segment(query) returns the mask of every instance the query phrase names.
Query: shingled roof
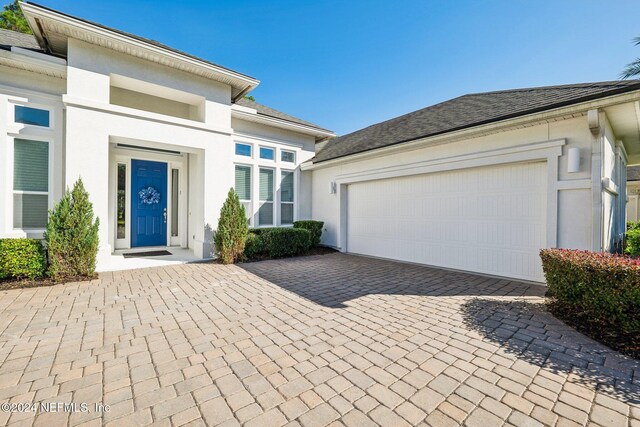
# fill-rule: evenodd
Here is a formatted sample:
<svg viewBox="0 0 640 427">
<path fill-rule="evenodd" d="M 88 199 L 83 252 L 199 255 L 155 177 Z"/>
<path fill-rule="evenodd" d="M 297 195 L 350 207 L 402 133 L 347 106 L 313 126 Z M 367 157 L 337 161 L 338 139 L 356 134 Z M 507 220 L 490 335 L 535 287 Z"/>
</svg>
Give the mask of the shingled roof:
<svg viewBox="0 0 640 427">
<path fill-rule="evenodd" d="M 10 30 L 0 29 L 0 48 L 8 50 L 13 46 L 29 49 L 41 51 L 41 49 L 34 35 L 30 34 L 26 34 Z"/>
<path fill-rule="evenodd" d="M 317 125 L 279 111 L 269 107 L 246 98 L 242 98 L 235 102 L 237 104 L 246 107 L 255 109 L 259 115 L 261 115 L 279 119 L 303 125 L 315 128 L 322 131 L 328 132 L 332 132 L 332 131 L 322 128 Z"/>
<path fill-rule="evenodd" d="M 627 181 L 640 181 L 640 166 L 629 166 L 631 167 L 627 167 Z"/>
<path fill-rule="evenodd" d="M 346 135 L 332 139 L 325 146 L 314 158 L 312 162 L 317 163 L 432 136 L 440 135 L 459 130 L 544 111 L 621 93 L 640 89 L 640 80 L 600 82 L 497 91 L 465 95 L 383 122 L 368 127 Z"/>
</svg>

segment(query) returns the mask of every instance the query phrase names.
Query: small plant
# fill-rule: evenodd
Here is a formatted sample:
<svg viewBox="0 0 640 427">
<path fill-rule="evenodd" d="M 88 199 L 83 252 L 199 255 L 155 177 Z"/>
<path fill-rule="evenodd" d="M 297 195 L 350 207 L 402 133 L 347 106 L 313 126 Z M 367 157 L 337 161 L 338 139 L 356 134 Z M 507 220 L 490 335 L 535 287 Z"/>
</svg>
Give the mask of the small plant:
<svg viewBox="0 0 640 427">
<path fill-rule="evenodd" d="M 82 180 L 78 179 L 74 185 L 72 191 L 67 190 L 62 198 L 50 213 L 46 231 L 44 235 L 49 257 L 49 267 L 48 274 L 54 281 L 60 281 L 67 278 L 88 277 L 94 275 L 99 241 L 98 235 L 99 219 L 94 219 L 94 215 L 88 192 L 85 190 Z"/>
<path fill-rule="evenodd" d="M 233 188 L 231 188 L 220 212 L 220 216 L 217 229 L 214 236 L 215 248 L 220 262 L 224 264 L 234 263 L 240 260 L 243 255 L 247 238 L 248 230 L 247 220 L 245 210 Z"/>
<path fill-rule="evenodd" d="M 7 279 L 27 279 L 32 280 L 44 276 L 46 269 L 46 259 L 42 245 L 37 239 L 17 238 L 14 239 L 0 239 L 0 280 Z"/>
<path fill-rule="evenodd" d="M 309 231 L 311 235 L 311 247 L 315 247 L 320 245 L 321 239 L 324 223 L 323 221 L 307 220 L 301 220 L 299 221 L 295 221 L 293 224 L 295 228 L 300 228 L 305 229 Z"/>
<path fill-rule="evenodd" d="M 625 245 L 624 250 L 625 254 L 636 257 L 640 255 L 640 223 L 636 222 L 627 222 L 627 232 L 625 238 Z"/>
</svg>

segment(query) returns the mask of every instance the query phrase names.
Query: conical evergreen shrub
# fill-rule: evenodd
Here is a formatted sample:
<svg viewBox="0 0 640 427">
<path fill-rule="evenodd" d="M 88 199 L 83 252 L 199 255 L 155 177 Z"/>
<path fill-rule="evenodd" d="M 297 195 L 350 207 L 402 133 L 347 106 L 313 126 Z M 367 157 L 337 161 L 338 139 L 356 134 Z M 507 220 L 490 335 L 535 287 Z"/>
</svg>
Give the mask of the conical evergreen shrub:
<svg viewBox="0 0 640 427">
<path fill-rule="evenodd" d="M 220 216 L 217 229 L 214 236 L 214 243 L 218 259 L 221 263 L 226 264 L 234 263 L 238 261 L 242 258 L 248 233 L 248 225 L 245 210 L 233 188 L 229 191 L 228 196 L 221 209 Z"/>
<path fill-rule="evenodd" d="M 69 278 L 93 276 L 94 275 L 99 241 L 98 235 L 99 219 L 94 219 L 93 208 L 81 179 L 74 184 L 72 191 L 67 190 L 62 198 L 54 207 L 49 216 L 49 221 L 44 235 L 48 252 L 49 264 L 48 275 L 55 280 L 59 281 Z"/>
</svg>

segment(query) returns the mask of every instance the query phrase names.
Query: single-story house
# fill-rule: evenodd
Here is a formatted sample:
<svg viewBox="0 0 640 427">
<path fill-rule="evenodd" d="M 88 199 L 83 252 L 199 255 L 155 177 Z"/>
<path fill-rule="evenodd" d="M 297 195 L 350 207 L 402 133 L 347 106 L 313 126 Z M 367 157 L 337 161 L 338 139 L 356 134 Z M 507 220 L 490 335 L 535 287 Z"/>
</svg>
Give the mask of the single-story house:
<svg viewBox="0 0 640 427">
<path fill-rule="evenodd" d="M 34 36 L 0 30 L 0 159 L 4 176 L 0 181 L 0 237 L 42 237 L 49 208 L 81 176 L 100 221 L 98 270 L 109 270 L 114 253 L 135 248 L 176 247 L 191 251 L 196 258 L 208 258 L 212 251 L 212 234 L 228 190 L 234 186 L 247 210 L 251 227 L 290 226 L 296 218 L 324 220 L 323 243 L 340 251 L 533 281 L 544 281 L 538 253 L 542 247 L 560 247 L 611 251 L 619 246 L 625 230 L 626 167 L 640 162 L 640 81 L 607 82 L 512 90 L 466 95 L 336 138 L 334 132 L 244 98 L 260 82 L 252 77 L 143 38 L 31 3 L 20 3 Z"/>
<path fill-rule="evenodd" d="M 109 270 L 113 252 L 139 247 L 187 247 L 197 259 L 211 257 L 211 234 L 229 189 L 235 186 L 253 226 L 288 226 L 296 219 L 311 217 L 311 173 L 301 173 L 299 165 L 315 155 L 315 144 L 335 135 L 331 131 L 244 98 L 259 83 L 257 79 L 149 40 L 30 3 L 20 4 L 34 35 L 0 30 L 0 165 L 0 207 L 0 237 L 42 237 L 49 209 L 80 176 L 90 196 L 96 216 L 100 217 L 98 270 Z"/>
<path fill-rule="evenodd" d="M 627 221 L 637 222 L 640 218 L 640 166 L 631 166 L 627 168 L 627 188 L 626 190 L 627 198 L 626 217 Z"/>
<path fill-rule="evenodd" d="M 322 242 L 346 252 L 533 281 L 544 281 L 539 254 L 541 248 L 557 247 L 612 252 L 620 247 L 625 231 L 626 166 L 640 163 L 640 80 L 579 84 L 499 91 L 466 95 L 401 116 L 328 141 L 312 160 L 302 165 L 302 170 L 312 172 L 312 217 L 327 223 Z"/>
</svg>

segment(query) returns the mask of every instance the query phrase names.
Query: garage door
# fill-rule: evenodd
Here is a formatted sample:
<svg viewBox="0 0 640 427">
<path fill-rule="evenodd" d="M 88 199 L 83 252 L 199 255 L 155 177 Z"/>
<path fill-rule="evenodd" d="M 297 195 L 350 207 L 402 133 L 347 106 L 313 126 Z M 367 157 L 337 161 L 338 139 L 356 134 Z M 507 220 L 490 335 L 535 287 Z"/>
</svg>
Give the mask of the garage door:
<svg viewBox="0 0 640 427">
<path fill-rule="evenodd" d="M 348 252 L 521 279 L 544 281 L 538 251 L 546 245 L 546 224 L 547 172 L 546 163 L 539 163 L 512 164 L 395 178 L 351 184 L 348 188 L 347 248 Z"/>
</svg>

